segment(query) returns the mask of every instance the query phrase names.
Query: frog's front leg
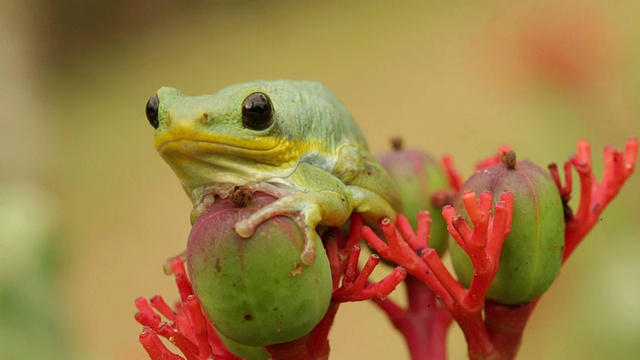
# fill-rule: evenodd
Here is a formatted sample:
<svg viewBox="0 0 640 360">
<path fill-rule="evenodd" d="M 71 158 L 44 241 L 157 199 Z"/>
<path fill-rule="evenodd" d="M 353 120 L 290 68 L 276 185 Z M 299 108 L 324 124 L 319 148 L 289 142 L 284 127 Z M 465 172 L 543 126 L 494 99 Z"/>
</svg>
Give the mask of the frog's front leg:
<svg viewBox="0 0 640 360">
<path fill-rule="evenodd" d="M 300 256 L 302 261 L 306 265 L 312 265 L 315 261 L 316 254 L 315 245 L 315 238 L 317 235 L 315 228 L 322 220 L 319 207 L 313 196 L 303 193 L 289 195 L 274 202 L 260 209 L 249 217 L 238 222 L 235 227 L 236 232 L 241 236 L 246 238 L 252 236 L 258 225 L 272 217 L 280 215 L 284 215 L 289 217 L 295 221 L 300 227 L 303 233 L 304 241 L 303 248 Z"/>
<path fill-rule="evenodd" d="M 242 237 L 250 237 L 261 223 L 272 217 L 280 215 L 288 216 L 298 224 L 303 232 L 304 241 L 301 259 L 304 264 L 310 266 L 315 262 L 316 253 L 315 244 L 317 225 L 336 226 L 341 226 L 347 221 L 353 209 L 353 201 L 349 189 L 338 179 L 329 173 L 310 164 L 301 163 L 293 174 L 286 179 L 292 186 L 285 188 L 265 182 L 246 185 L 252 192 L 261 191 L 280 198 L 272 203 L 260 209 L 247 218 L 240 221 L 236 224 L 235 230 Z"/>
</svg>

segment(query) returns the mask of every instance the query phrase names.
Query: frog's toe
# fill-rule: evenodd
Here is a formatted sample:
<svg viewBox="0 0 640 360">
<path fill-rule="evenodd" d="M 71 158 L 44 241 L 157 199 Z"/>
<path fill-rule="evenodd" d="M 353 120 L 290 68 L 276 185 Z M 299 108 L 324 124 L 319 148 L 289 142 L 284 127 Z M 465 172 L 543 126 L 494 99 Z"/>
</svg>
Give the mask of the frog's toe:
<svg viewBox="0 0 640 360">
<path fill-rule="evenodd" d="M 304 264 L 308 266 L 312 266 L 315 262 L 316 258 L 316 254 L 315 237 L 318 236 L 314 229 L 308 229 L 305 232 L 305 236 L 304 240 L 303 249 L 300 256 L 301 260 Z"/>
<path fill-rule="evenodd" d="M 255 230 L 259 223 L 257 224 L 252 221 L 252 217 L 251 217 L 244 219 L 237 222 L 235 226 L 235 230 L 238 235 L 244 238 L 248 238 L 252 236 L 255 231 Z"/>
<path fill-rule="evenodd" d="M 305 210 L 299 207 L 300 202 L 293 198 L 283 198 L 260 209 L 248 217 L 237 222 L 235 226 L 235 230 L 238 235 L 244 238 L 248 238 L 252 236 L 258 226 L 263 222 L 275 216 L 282 215 L 286 216 L 295 222 L 302 231 L 303 241 L 301 253 L 300 257 L 303 264 L 310 266 L 314 264 L 316 259 L 316 248 L 315 243 L 318 236 L 315 230 L 315 226 L 319 223 L 319 211 L 315 204 L 309 205 Z"/>
</svg>

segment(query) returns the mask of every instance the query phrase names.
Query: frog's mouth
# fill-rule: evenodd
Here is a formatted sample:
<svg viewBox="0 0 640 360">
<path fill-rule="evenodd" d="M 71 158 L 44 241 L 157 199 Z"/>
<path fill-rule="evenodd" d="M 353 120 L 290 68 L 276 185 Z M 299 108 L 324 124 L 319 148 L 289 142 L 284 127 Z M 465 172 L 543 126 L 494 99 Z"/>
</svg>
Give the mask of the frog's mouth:
<svg viewBox="0 0 640 360">
<path fill-rule="evenodd" d="M 220 153 L 235 153 L 239 152 L 248 154 L 251 153 L 259 153 L 272 151 L 278 147 L 281 143 L 269 144 L 266 146 L 259 146 L 260 144 L 256 144 L 242 143 L 233 144 L 226 142 L 221 142 L 209 140 L 201 140 L 190 138 L 179 138 L 161 142 L 157 144 L 157 152 L 174 152 L 187 153 L 195 155 L 203 153 L 219 152 Z"/>
<path fill-rule="evenodd" d="M 163 158 L 178 157 L 187 157 L 201 160 L 219 155 L 229 155 L 249 159 L 253 161 L 267 165 L 281 165 L 295 159 L 297 152 L 292 151 L 292 147 L 289 141 L 285 139 L 270 141 L 258 141 L 236 142 L 235 143 L 214 141 L 209 139 L 204 140 L 189 138 L 180 138 L 164 141 L 156 141 L 156 147 L 158 151 Z"/>
</svg>

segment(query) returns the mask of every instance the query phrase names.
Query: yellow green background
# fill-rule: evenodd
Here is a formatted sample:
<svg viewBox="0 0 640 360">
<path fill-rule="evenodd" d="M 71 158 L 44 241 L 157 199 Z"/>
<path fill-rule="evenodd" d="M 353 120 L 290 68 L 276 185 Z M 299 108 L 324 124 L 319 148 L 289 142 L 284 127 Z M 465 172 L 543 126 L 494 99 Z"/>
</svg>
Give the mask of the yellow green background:
<svg viewBox="0 0 640 360">
<path fill-rule="evenodd" d="M 390 137 L 402 136 L 407 146 L 427 149 L 437 156 L 451 153 L 465 176 L 471 174 L 474 162 L 494 152 L 502 143 L 510 143 L 520 156 L 544 164 L 566 160 L 581 137 L 591 140 L 597 174 L 602 170 L 601 149 L 608 144 L 621 148 L 629 136 L 640 135 L 640 3 L 632 0 L 534 1 L 221 1 L 84 1 L 4 0 L 0 17 L 0 287 L 0 359 L 146 359 L 137 337 L 142 328 L 133 320 L 135 297 L 159 294 L 170 300 L 178 299 L 172 278 L 162 275 L 161 262 L 184 249 L 189 228 L 189 203 L 173 174 L 152 148 L 153 133 L 144 115 L 144 103 L 160 86 L 174 86 L 191 95 L 214 92 L 228 84 L 262 78 L 321 80 L 339 96 L 362 127 L 374 152 L 387 151 Z M 640 174 L 635 174 L 541 301 L 524 336 L 520 359 L 628 359 L 640 357 Z M 330 337 L 333 359 L 401 359 L 409 357 L 402 340 L 381 313 L 367 302 L 343 306 Z M 465 344 L 457 327 L 451 327 L 448 348 L 451 360 L 465 358 Z"/>
</svg>

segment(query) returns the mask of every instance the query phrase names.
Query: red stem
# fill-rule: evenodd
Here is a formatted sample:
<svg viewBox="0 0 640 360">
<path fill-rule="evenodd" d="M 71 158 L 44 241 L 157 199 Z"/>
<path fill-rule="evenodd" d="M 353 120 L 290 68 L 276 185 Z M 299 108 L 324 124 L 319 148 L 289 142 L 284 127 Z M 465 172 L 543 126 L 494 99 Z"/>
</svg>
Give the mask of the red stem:
<svg viewBox="0 0 640 360">
<path fill-rule="evenodd" d="M 306 337 L 304 337 L 293 341 L 280 344 L 276 344 L 268 346 L 266 348 L 273 360 L 308 360 L 325 359 L 328 357 L 316 357 L 308 350 Z"/>
<path fill-rule="evenodd" d="M 452 156 L 444 155 L 441 160 L 441 165 L 444 170 L 448 180 L 450 186 L 457 192 L 461 189 L 462 185 L 462 177 L 455 167 L 455 165 Z"/>
<path fill-rule="evenodd" d="M 307 340 L 308 346 L 312 354 L 319 359 L 324 359 L 328 358 L 330 347 L 329 349 L 328 336 L 337 312 L 339 308 L 340 303 L 332 301 L 325 315 L 318 325 L 313 329 Z"/>
<path fill-rule="evenodd" d="M 408 304 L 408 309 L 401 308 L 391 300 L 385 300 L 378 298 L 372 298 L 373 302 L 383 310 L 392 323 L 402 334 L 406 342 L 412 359 L 439 360 L 446 359 L 446 334 L 452 319 L 448 311 L 437 303 L 435 293 L 425 284 L 421 280 L 409 275 L 405 280 L 407 288 Z"/>
<path fill-rule="evenodd" d="M 514 359 L 518 351 L 527 322 L 535 306 L 536 302 L 525 304 L 521 306 L 509 306 L 486 301 L 485 308 L 485 325 L 488 332 L 489 336 L 499 355 L 497 359 L 504 360 Z"/>
<path fill-rule="evenodd" d="M 610 147 L 605 148 L 604 155 L 604 171 L 601 183 L 598 184 L 593 173 L 590 148 L 589 143 L 583 140 L 578 143 L 577 155 L 573 156 L 565 166 L 565 175 L 570 173 L 570 165 L 573 165 L 578 173 L 580 184 L 580 200 L 577 212 L 568 216 L 565 231 L 565 247 L 562 261 L 566 261 L 586 235 L 595 225 L 604 209 L 618 193 L 626 181 L 633 173 L 638 154 L 639 143 L 637 139 L 633 138 L 627 141 L 625 151 L 617 151 Z M 566 189 L 571 189 L 571 177 L 566 175 L 566 183 L 564 189 L 559 183 L 556 168 L 551 167 L 552 175 L 562 194 L 566 194 L 565 201 L 570 197 Z"/>
<path fill-rule="evenodd" d="M 452 319 L 447 310 L 437 305 L 435 293 L 424 283 L 412 276 L 409 276 L 404 280 L 407 287 L 409 324 L 413 328 L 406 338 L 409 349 L 412 359 L 428 359 L 433 360 L 446 359 L 446 334 Z"/>
</svg>

